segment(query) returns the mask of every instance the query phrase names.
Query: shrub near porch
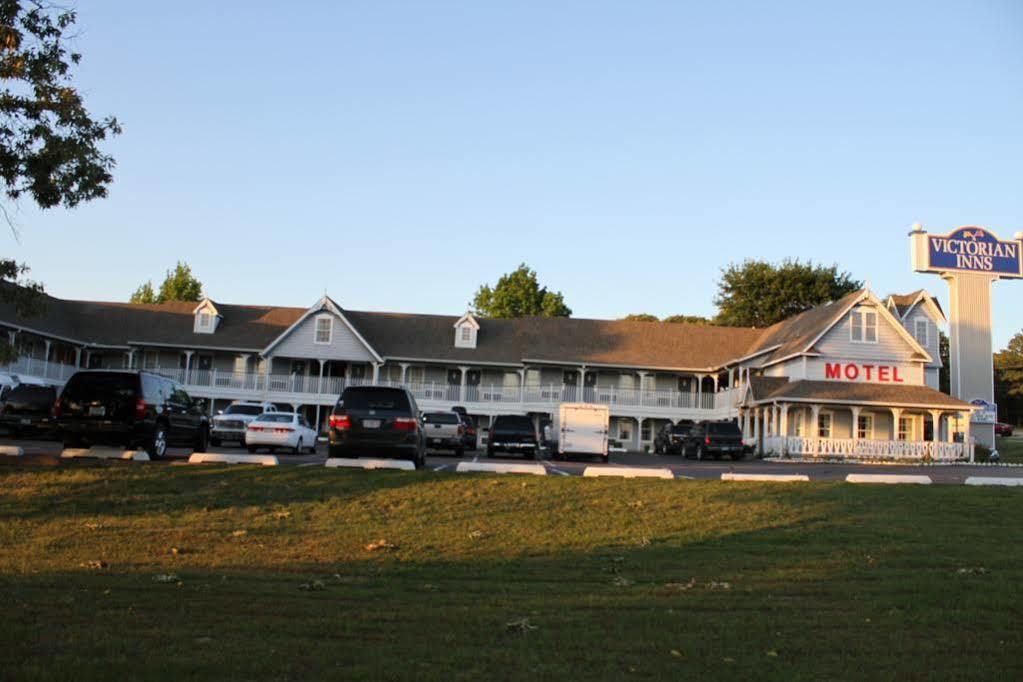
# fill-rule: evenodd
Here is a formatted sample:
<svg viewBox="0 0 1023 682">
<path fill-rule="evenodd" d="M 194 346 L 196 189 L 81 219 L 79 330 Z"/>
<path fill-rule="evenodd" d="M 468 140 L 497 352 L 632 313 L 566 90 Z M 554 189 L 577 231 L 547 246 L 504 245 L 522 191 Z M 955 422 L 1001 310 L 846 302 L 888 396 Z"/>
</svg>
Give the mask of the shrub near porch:
<svg viewBox="0 0 1023 682">
<path fill-rule="evenodd" d="M 50 469 L 0 467 L 0 612 L 6 631 L 0 666 L 10 678 L 282 679 L 602 679 L 686 677 L 804 679 L 867 677 L 1019 678 L 1023 671 L 1018 608 L 1023 593 L 1023 549 L 1014 541 L 1023 520 L 1018 490 L 949 487 L 741 484 L 715 482 L 512 477 L 240 467 L 79 466 Z"/>
</svg>

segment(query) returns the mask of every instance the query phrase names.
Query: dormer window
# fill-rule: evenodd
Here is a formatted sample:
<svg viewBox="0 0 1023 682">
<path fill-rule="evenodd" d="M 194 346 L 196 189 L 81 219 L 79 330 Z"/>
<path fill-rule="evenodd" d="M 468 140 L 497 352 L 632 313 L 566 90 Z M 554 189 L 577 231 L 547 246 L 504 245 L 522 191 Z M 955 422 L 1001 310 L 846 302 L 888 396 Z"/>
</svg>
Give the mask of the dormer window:
<svg viewBox="0 0 1023 682">
<path fill-rule="evenodd" d="M 927 320 L 923 319 L 917 319 L 914 323 L 914 336 L 916 340 L 921 346 L 926 347 L 928 344 L 928 333 L 929 325 Z"/>
<path fill-rule="evenodd" d="M 316 318 L 315 334 L 314 343 L 323 345 L 330 344 L 332 339 L 332 332 L 333 318 L 327 314 Z"/>
<path fill-rule="evenodd" d="M 210 299 L 205 299 L 193 310 L 194 320 L 194 325 L 193 329 L 194 333 L 211 334 L 215 333 L 217 327 L 220 320 L 220 316 L 219 312 Z"/>
<path fill-rule="evenodd" d="M 876 311 L 864 309 L 855 310 L 851 313 L 850 338 L 851 342 L 864 343 L 877 343 L 877 315 Z"/>
<path fill-rule="evenodd" d="M 471 313 L 467 313 L 454 323 L 455 331 L 454 346 L 457 348 L 466 348 L 475 349 L 477 345 L 477 337 L 480 326 L 479 324 Z"/>
<path fill-rule="evenodd" d="M 198 316 L 197 325 L 198 329 L 203 330 L 210 330 L 212 326 L 212 315 L 206 312 L 201 312 Z"/>
</svg>

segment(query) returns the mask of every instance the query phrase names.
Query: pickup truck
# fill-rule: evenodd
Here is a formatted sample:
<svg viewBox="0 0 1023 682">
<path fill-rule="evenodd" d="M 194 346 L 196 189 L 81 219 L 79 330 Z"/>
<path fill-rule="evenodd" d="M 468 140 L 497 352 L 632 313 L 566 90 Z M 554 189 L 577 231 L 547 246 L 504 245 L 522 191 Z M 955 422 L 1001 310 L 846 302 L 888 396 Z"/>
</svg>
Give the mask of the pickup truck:
<svg viewBox="0 0 1023 682">
<path fill-rule="evenodd" d="M 427 449 L 438 449 L 451 450 L 460 458 L 464 453 L 464 429 L 461 416 L 455 412 L 429 412 L 422 415 L 424 437 Z"/>
<path fill-rule="evenodd" d="M 747 450 L 739 425 L 732 421 L 702 421 L 692 426 L 689 433 L 685 436 L 683 450 L 686 457 L 695 456 L 698 461 L 711 456 L 718 460 L 723 455 L 728 455 L 734 460 L 742 459 Z"/>
<path fill-rule="evenodd" d="M 210 438 L 211 445 L 218 446 L 224 441 L 237 441 L 240 445 L 244 445 L 247 426 L 260 415 L 267 412 L 276 412 L 275 406 L 271 403 L 260 403 L 236 401 L 230 405 L 221 413 L 213 417 Z"/>
</svg>

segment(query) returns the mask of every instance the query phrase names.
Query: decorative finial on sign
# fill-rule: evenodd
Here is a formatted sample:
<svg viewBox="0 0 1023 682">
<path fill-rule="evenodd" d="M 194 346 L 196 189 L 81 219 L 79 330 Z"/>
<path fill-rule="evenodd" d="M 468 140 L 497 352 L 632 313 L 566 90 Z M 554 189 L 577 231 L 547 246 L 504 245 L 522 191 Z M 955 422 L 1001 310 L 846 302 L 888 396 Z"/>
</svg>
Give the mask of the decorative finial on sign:
<svg viewBox="0 0 1023 682">
<path fill-rule="evenodd" d="M 1017 231 L 1013 236 L 1015 240 L 1019 241 L 1023 241 L 1023 231 Z"/>
<path fill-rule="evenodd" d="M 911 232 L 914 233 L 919 233 L 924 231 L 923 229 L 923 225 L 920 223 L 914 223 L 911 227 Z"/>
</svg>

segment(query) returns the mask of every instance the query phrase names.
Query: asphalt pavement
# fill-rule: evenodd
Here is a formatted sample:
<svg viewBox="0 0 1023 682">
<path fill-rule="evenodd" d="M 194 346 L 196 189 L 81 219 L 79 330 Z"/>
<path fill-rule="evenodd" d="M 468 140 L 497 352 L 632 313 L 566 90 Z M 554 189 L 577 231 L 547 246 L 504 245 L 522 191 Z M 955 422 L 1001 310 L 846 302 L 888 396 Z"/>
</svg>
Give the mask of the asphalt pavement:
<svg viewBox="0 0 1023 682">
<path fill-rule="evenodd" d="M 953 466 L 810 462 L 781 462 L 753 459 L 739 461 L 723 460 L 696 461 L 676 456 L 629 452 L 625 453 L 612 453 L 608 464 L 583 458 L 560 460 L 542 457 L 538 461 L 550 475 L 581 476 L 587 468 L 629 467 L 641 470 L 668 469 L 675 479 L 720 479 L 723 473 L 805 475 L 812 481 L 843 481 L 848 474 L 927 475 L 935 484 L 961 484 L 969 477 L 992 477 L 1020 479 L 1023 484 L 1023 467 L 957 464 Z M 0 456 L 0 465 L 27 466 L 76 466 L 80 461 L 60 459 L 61 444 L 55 441 L 0 439 L 0 446 L 15 446 L 24 449 L 23 457 Z M 504 463 L 523 462 L 522 458 L 512 456 L 488 458 L 484 451 L 468 451 L 461 458 L 444 453 L 428 451 L 427 471 L 454 472 L 461 461 Z M 276 452 L 280 465 L 321 466 L 327 459 L 326 444 L 320 443 L 315 454 L 296 455 Z M 190 450 L 171 448 L 166 461 L 173 464 L 185 464 Z M 209 452 L 240 454 L 249 454 L 241 447 L 226 445 L 209 448 Z"/>
</svg>

